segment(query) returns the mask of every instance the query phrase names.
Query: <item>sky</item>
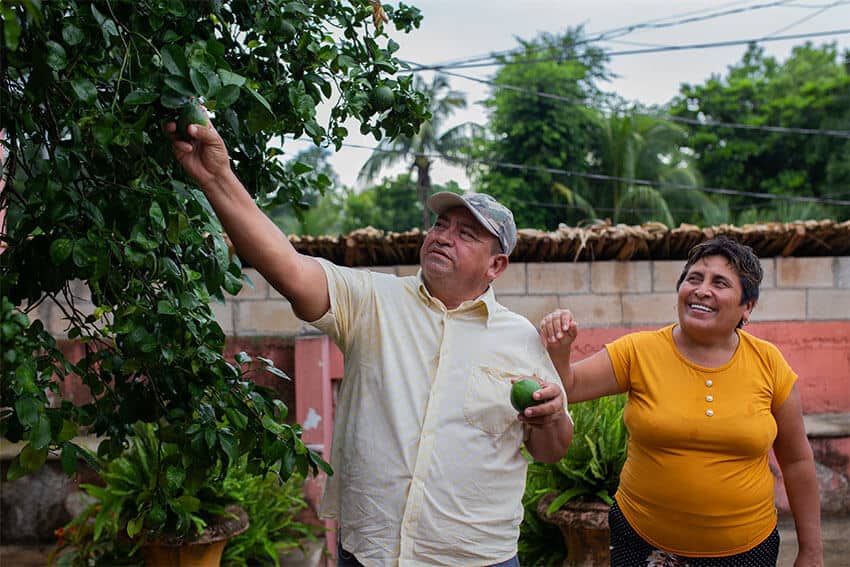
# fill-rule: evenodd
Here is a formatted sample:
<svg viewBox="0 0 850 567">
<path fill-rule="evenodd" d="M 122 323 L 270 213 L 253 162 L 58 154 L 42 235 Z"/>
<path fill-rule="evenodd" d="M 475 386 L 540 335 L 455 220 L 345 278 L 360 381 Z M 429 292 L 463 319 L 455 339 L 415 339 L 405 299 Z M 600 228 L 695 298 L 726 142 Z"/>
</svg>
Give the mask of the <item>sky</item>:
<svg viewBox="0 0 850 567">
<path fill-rule="evenodd" d="M 809 41 L 818 46 L 835 41 L 841 50 L 850 49 L 850 0 L 680 0 L 672 2 L 668 0 L 405 0 L 406 4 L 416 6 L 423 14 L 422 26 L 408 34 L 392 32 L 391 37 L 402 46 L 397 54 L 398 58 L 426 65 L 483 55 L 518 47 L 517 38 L 530 40 L 542 33 L 561 34 L 568 28 L 583 25 L 587 36 L 594 37 L 600 33 L 636 25 L 642 26 L 611 41 L 598 44 L 610 52 L 670 46 L 725 42 L 845 30 L 844 34 L 760 43 L 767 54 L 782 61 L 788 57 L 793 46 Z M 674 97 L 683 83 L 702 84 L 713 74 L 725 75 L 728 67 L 740 61 L 746 44 L 725 47 L 675 50 L 667 52 L 612 56 L 607 67 L 617 78 L 599 85 L 604 90 L 644 104 L 662 104 Z M 445 122 L 445 129 L 467 121 L 486 124 L 487 116 L 481 102 L 488 96 L 488 86 L 465 79 L 449 77 L 452 89 L 466 93 L 468 105 Z M 360 188 L 356 175 L 371 152 L 367 149 L 344 147 L 329 160 L 345 186 Z M 432 167 L 432 181 L 439 184 L 454 179 L 467 188 L 469 184 L 462 171 L 438 161 Z M 372 137 L 359 135 L 357 125 L 352 123 L 347 144 L 374 147 L 377 143 Z M 459 69 L 454 72 L 486 79 L 492 78 L 497 67 Z M 309 141 L 288 141 L 287 153 L 309 148 Z M 381 177 L 396 175 L 405 169 L 401 166 L 382 172 Z M 398 5 L 397 0 L 388 0 L 385 4 Z M 702 19 L 694 22 L 678 23 L 690 19 Z M 422 76 L 430 83 L 431 75 Z"/>
</svg>

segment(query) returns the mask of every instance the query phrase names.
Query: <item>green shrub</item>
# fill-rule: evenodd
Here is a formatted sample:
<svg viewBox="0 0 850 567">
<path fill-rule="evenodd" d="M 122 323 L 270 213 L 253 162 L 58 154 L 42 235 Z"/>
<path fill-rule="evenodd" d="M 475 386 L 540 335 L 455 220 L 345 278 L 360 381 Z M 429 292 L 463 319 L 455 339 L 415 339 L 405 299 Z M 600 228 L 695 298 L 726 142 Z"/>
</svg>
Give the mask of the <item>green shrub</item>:
<svg viewBox="0 0 850 567">
<path fill-rule="evenodd" d="M 611 504 L 619 482 L 619 476 L 626 458 L 628 435 L 622 417 L 627 396 L 623 394 L 574 404 L 569 407 L 573 418 L 575 435 L 566 456 L 555 464 L 533 462 L 526 452 L 529 462 L 525 492 L 523 497 L 524 519 L 520 529 L 519 554 L 522 565 L 560 565 L 566 555 L 566 549 L 559 529 L 553 524 L 543 521 L 537 513 L 538 504 L 543 497 L 552 493 L 556 495 L 547 510 L 550 514 L 572 501 L 600 501 Z"/>
<path fill-rule="evenodd" d="M 276 474 L 250 474 L 244 460 L 238 466 L 232 467 L 224 483 L 225 491 L 234 498 L 247 513 L 250 523 L 248 530 L 229 541 L 222 556 L 222 565 L 234 566 L 252 564 L 279 566 L 278 556 L 282 553 L 295 548 L 302 548 L 302 540 L 317 541 L 323 534 L 323 528 L 299 521 L 297 517 L 298 512 L 308 507 L 303 495 L 304 477 L 296 473 L 283 483 Z"/>
<path fill-rule="evenodd" d="M 619 483 L 620 473 L 626 458 L 628 434 L 622 417 L 627 395 L 622 394 L 574 404 L 570 408 L 575 424 L 575 434 L 567 455 L 551 467 L 555 483 L 552 490 L 558 493 L 547 511 L 552 513 L 571 500 L 590 501 L 602 501 L 610 505 Z"/>
<path fill-rule="evenodd" d="M 308 506 L 302 492 L 304 477 L 294 472 L 284 483 L 276 470 L 251 472 L 246 456 L 228 467 L 226 474 L 214 474 L 202 479 L 183 479 L 178 464 L 183 458 L 176 444 L 162 441 L 162 430 L 156 425 L 139 423 L 134 425 L 129 447 L 120 457 L 101 464 L 102 485 L 86 484 L 81 486 L 94 500 L 77 518 L 56 532 L 60 539 L 51 561 L 60 567 L 138 565 L 142 562 L 137 548 L 147 540 L 180 532 L 200 533 L 213 516 L 225 514 L 227 505 L 236 504 L 246 511 L 249 518 L 249 528 L 228 542 L 221 562 L 228 565 L 278 565 L 278 553 L 299 546 L 304 538 L 316 541 L 323 528 L 299 522 L 295 515 Z"/>
<path fill-rule="evenodd" d="M 524 513 L 520 531 L 518 547 L 519 560 L 522 565 L 539 567 L 561 565 L 566 557 L 566 547 L 558 527 L 554 524 L 542 520 L 537 513 L 537 507 L 540 499 L 551 491 L 555 483 L 554 473 L 551 465 L 533 461 L 528 453 L 524 451 L 525 456 L 529 461 L 526 484 L 523 500 Z"/>
</svg>

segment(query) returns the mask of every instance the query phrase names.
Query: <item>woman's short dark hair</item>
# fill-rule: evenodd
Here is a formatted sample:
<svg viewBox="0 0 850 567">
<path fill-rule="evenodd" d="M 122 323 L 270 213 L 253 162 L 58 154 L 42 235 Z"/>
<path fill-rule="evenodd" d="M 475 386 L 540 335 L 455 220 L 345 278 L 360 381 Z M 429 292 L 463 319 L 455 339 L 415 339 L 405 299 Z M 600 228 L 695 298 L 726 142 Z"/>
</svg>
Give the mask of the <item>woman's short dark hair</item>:
<svg viewBox="0 0 850 567">
<path fill-rule="evenodd" d="M 689 252 L 687 261 L 682 271 L 676 287 L 678 290 L 691 267 L 702 258 L 713 256 L 721 256 L 725 258 L 738 274 L 742 288 L 741 306 L 751 300 L 759 300 L 759 289 L 763 276 L 763 271 L 758 258 L 750 246 L 745 245 L 731 238 L 724 236 L 719 236 L 710 240 L 705 241 L 693 247 Z"/>
</svg>

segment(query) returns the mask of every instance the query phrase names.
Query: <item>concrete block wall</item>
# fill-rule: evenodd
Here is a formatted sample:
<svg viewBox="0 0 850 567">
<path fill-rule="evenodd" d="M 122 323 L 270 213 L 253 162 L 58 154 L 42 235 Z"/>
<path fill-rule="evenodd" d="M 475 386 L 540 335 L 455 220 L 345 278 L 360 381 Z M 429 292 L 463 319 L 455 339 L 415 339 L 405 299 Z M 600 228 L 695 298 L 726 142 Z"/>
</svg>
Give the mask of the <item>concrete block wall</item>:
<svg viewBox="0 0 850 567">
<path fill-rule="evenodd" d="M 676 316 L 675 286 L 684 261 L 603 261 L 586 263 L 513 263 L 494 285 L 498 300 L 536 324 L 547 312 L 560 307 L 572 310 L 582 328 L 637 327 L 655 327 L 673 322 Z M 806 321 L 850 321 L 850 257 L 821 257 L 805 258 L 762 258 L 764 274 L 759 303 L 753 314 L 753 322 Z M 226 335 L 233 337 L 293 337 L 305 330 L 306 325 L 296 318 L 290 305 L 254 269 L 247 269 L 246 273 L 253 285 L 245 285 L 237 296 L 228 298 L 224 303 L 213 303 L 213 310 Z M 46 301 L 30 317 L 40 317 L 53 336 L 64 337 L 67 329 L 62 310 Z M 93 311 L 87 288 L 80 283 L 72 287 L 78 304 L 86 312 Z M 418 266 L 400 265 L 391 267 L 362 268 L 403 276 L 417 273 Z"/>
<path fill-rule="evenodd" d="M 680 261 L 649 261 L 627 262 L 606 261 L 590 263 L 515 263 L 493 284 L 499 301 L 536 324 L 547 312 L 559 307 L 571 309 L 583 328 L 657 326 L 673 322 L 676 316 L 675 285 L 684 263 Z M 753 314 L 753 322 L 784 321 L 850 321 L 850 257 L 798 258 L 763 258 L 764 277 L 759 304 Z M 228 335 L 237 336 L 295 335 L 306 327 L 296 318 L 289 304 L 252 269 L 246 271 L 255 287 L 245 286 L 237 296 L 213 307 L 220 323 Z M 417 266 L 391 266 L 371 269 L 402 276 L 417 273 Z"/>
</svg>

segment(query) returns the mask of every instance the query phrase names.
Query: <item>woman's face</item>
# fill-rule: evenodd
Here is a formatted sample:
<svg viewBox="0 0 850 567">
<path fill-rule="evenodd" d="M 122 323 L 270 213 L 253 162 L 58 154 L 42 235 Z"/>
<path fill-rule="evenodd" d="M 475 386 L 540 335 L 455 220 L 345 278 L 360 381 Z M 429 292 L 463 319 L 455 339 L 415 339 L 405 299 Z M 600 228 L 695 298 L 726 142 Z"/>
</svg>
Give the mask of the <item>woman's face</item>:
<svg viewBox="0 0 850 567">
<path fill-rule="evenodd" d="M 697 261 L 688 271 L 678 291 L 678 313 L 679 323 L 684 331 L 691 333 L 722 336 L 733 332 L 742 318 L 748 319 L 755 304 L 754 299 L 742 305 L 741 300 L 743 292 L 739 275 L 723 256 L 707 256 Z"/>
</svg>

